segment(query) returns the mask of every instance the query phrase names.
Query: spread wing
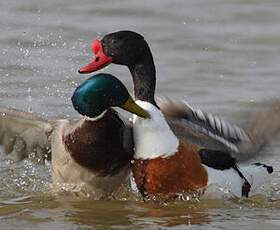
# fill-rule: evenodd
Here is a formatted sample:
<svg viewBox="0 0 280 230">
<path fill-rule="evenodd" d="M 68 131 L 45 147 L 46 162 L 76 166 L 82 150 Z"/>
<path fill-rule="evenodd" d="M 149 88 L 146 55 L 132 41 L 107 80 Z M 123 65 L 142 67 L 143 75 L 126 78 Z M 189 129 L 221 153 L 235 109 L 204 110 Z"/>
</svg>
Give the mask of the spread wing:
<svg viewBox="0 0 280 230">
<path fill-rule="evenodd" d="M 201 145 L 203 147 L 215 150 L 226 151 L 231 151 L 238 160 L 246 160 L 260 151 L 263 147 L 267 145 L 272 138 L 280 131 L 280 101 L 275 101 L 271 103 L 267 103 L 267 108 L 254 113 L 249 122 L 248 128 L 244 129 L 226 121 L 224 119 L 191 107 L 187 103 L 180 101 L 175 101 L 168 99 L 160 99 L 158 103 L 162 111 L 166 117 L 171 127 L 178 137 L 187 138 L 194 143 Z"/>
<path fill-rule="evenodd" d="M 52 132 L 53 128 L 51 123 L 47 121 L 32 113 L 29 113 L 17 110 L 0 107 L 0 143 L 3 148 L 4 156 L 10 159 L 17 161 L 22 159 L 28 156 L 40 161 L 50 157 L 50 142 L 49 138 Z"/>
</svg>

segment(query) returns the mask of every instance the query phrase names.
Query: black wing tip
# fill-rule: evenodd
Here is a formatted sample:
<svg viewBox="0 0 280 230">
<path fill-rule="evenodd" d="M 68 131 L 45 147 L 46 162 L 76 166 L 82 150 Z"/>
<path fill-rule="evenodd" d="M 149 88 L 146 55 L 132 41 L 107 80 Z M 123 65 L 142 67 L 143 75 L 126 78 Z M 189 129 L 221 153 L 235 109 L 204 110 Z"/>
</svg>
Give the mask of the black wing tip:
<svg viewBox="0 0 280 230">
<path fill-rule="evenodd" d="M 262 166 L 266 168 L 268 173 L 271 174 L 273 173 L 273 167 L 271 166 L 264 165 Z"/>
</svg>

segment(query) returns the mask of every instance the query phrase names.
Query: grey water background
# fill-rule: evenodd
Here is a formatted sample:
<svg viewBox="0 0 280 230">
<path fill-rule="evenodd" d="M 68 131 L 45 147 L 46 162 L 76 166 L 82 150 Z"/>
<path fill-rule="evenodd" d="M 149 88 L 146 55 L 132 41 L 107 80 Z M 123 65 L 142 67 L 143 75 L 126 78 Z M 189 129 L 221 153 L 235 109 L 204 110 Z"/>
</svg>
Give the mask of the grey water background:
<svg viewBox="0 0 280 230">
<path fill-rule="evenodd" d="M 191 105 L 222 116 L 233 122 L 242 123 L 246 117 L 239 115 L 249 110 L 256 110 L 264 102 L 280 98 L 279 86 L 280 60 L 280 2 L 276 0 L 211 0 L 207 1 L 197 0 L 114 1 L 72 0 L 16 0 L 8 1 L 0 0 L 0 105 L 35 112 L 47 118 L 68 118 L 80 116 L 72 108 L 70 98 L 75 87 L 88 77 L 77 73 L 78 68 L 88 63 L 92 56 L 90 48 L 91 42 L 95 37 L 117 30 L 134 30 L 144 35 L 153 52 L 157 70 L 157 95 L 187 100 Z M 187 229 L 280 229 L 279 177 L 280 157 L 279 137 L 267 150 L 270 154 L 261 160 L 272 164 L 276 168 L 273 180 L 264 193 L 263 197 L 250 200 L 226 200 L 181 202 L 163 205 L 149 204 L 127 199 L 120 201 L 87 201 L 49 196 L 46 184 L 50 181 L 50 166 L 35 165 L 27 161 L 15 164 L 1 163 L 0 214 L 0 229 L 48 229 Z M 129 72 L 125 67 L 111 65 L 102 71 L 112 73 L 121 79 L 132 92 L 132 83 Z"/>
</svg>

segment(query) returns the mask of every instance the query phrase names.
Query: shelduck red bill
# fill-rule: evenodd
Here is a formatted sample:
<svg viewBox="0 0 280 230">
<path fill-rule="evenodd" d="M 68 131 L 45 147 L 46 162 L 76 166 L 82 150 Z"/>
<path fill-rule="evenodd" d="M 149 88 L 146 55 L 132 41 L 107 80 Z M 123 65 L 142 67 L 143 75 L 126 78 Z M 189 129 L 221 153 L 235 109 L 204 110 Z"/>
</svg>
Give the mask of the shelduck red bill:
<svg viewBox="0 0 280 230">
<path fill-rule="evenodd" d="M 97 39 L 92 42 L 92 50 L 95 56 L 93 60 L 87 65 L 81 68 L 80 68 L 78 72 L 81 74 L 86 74 L 94 72 L 103 68 L 108 65 L 112 62 L 112 57 L 106 55 L 104 52 L 102 44 L 100 40 Z"/>
</svg>

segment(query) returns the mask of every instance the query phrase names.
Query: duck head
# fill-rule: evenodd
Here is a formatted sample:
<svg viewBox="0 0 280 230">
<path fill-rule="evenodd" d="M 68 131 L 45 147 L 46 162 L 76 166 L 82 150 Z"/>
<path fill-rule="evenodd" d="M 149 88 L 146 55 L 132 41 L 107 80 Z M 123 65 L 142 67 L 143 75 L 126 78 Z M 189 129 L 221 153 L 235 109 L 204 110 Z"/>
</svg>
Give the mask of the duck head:
<svg viewBox="0 0 280 230">
<path fill-rule="evenodd" d="M 87 65 L 79 69 L 79 73 L 83 73 L 82 74 L 94 72 L 105 67 L 106 66 L 111 63 L 128 66 L 129 67 L 134 65 L 150 51 L 148 45 L 143 36 L 135 32 L 131 31 L 119 31 L 117 32 L 111 33 L 104 36 L 102 40 L 97 39 L 93 40 L 92 45 L 92 51 L 95 56 L 91 62 Z"/>
<path fill-rule="evenodd" d="M 104 36 L 102 40 L 95 39 L 92 44 L 92 50 L 95 56 L 91 62 L 87 65 L 79 69 L 79 73 L 83 73 L 82 74 L 94 72 L 103 68 L 111 63 L 122 65 L 124 65 L 128 67 L 132 75 L 134 87 L 135 98 L 140 100 L 147 101 L 155 105 L 154 95 L 156 83 L 155 77 L 156 73 L 153 59 L 151 51 L 148 45 L 143 36 L 135 32 L 131 31 L 120 31 L 111 33 Z"/>
<path fill-rule="evenodd" d="M 91 118 L 97 118 L 102 117 L 106 110 L 112 107 L 116 106 L 128 111 L 141 117 L 145 118 L 149 118 L 149 113 L 136 104 L 129 94 L 126 88 L 121 81 L 112 75 L 103 73 L 92 76 L 88 79 L 79 86 L 75 91 L 71 99 L 74 107 L 80 114 L 87 116 Z"/>
</svg>

